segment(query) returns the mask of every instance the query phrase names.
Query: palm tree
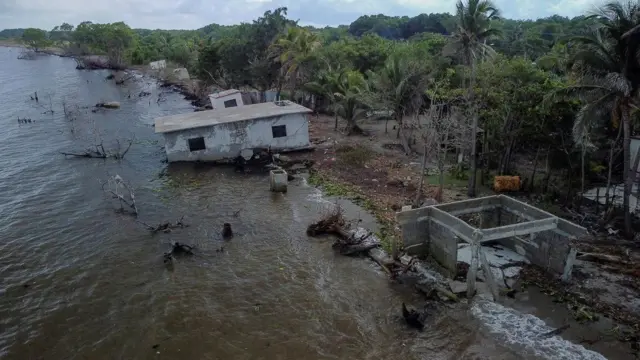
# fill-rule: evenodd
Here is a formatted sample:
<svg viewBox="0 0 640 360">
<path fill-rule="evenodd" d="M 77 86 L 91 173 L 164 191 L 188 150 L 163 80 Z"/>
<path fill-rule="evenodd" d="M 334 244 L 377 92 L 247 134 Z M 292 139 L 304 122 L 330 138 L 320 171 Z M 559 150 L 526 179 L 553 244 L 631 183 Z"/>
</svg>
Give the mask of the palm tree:
<svg viewBox="0 0 640 360">
<path fill-rule="evenodd" d="M 292 88 L 292 98 L 295 99 L 295 95 L 296 89 L 305 75 L 304 72 L 313 58 L 313 53 L 321 44 L 318 36 L 305 28 L 297 27 L 289 27 L 284 35 L 275 41 L 272 45 L 272 50 L 277 56 L 275 60 L 280 62 L 285 76 L 290 80 Z"/>
<path fill-rule="evenodd" d="M 370 80 L 371 85 L 375 92 L 373 102 L 387 110 L 392 111 L 395 119 L 398 125 L 397 136 L 399 139 L 403 125 L 403 120 L 405 116 L 419 112 L 423 104 L 423 100 L 429 79 L 431 75 L 425 61 L 413 59 L 410 59 L 399 50 L 390 55 L 385 64 L 381 69 L 375 72 L 369 71 L 367 75 Z M 406 153 L 410 153 L 409 142 L 403 133 L 402 143 Z"/>
<path fill-rule="evenodd" d="M 475 84 L 476 66 L 478 60 L 484 57 L 492 55 L 494 52 L 490 45 L 485 44 L 487 39 L 500 34 L 499 30 L 491 27 L 491 21 L 499 19 L 500 13 L 496 6 L 490 0 L 467 0 L 466 4 L 459 0 L 456 6 L 456 14 L 457 28 L 452 37 L 451 48 L 458 53 L 463 63 L 471 68 L 471 75 L 468 96 L 470 104 L 473 100 L 473 88 Z M 477 143 L 478 118 L 477 111 L 473 110 L 472 121 L 471 158 L 471 176 L 469 177 L 468 196 L 473 197 L 476 193 L 476 183 L 477 161 L 476 149 Z"/>
<path fill-rule="evenodd" d="M 366 113 L 367 107 L 365 103 L 365 98 L 368 93 L 368 85 L 363 75 L 359 71 L 351 70 L 346 70 L 341 72 L 335 84 L 335 91 L 334 95 L 335 101 L 335 109 L 337 113 L 346 120 L 347 124 L 346 132 L 349 135 L 355 132 L 361 132 L 361 129 L 357 126 L 357 121 L 366 117 Z"/>
<path fill-rule="evenodd" d="M 305 90 L 316 96 L 316 98 L 321 97 L 329 101 L 329 106 L 335 116 L 335 124 L 334 129 L 338 131 L 338 116 L 339 118 L 336 93 L 338 92 L 338 83 L 341 75 L 345 70 L 339 65 L 335 67 L 326 59 L 319 59 L 325 64 L 320 70 L 315 73 L 312 81 L 308 82 L 304 85 L 304 90 Z"/>
<path fill-rule="evenodd" d="M 623 136 L 624 178 L 624 193 L 623 206 L 625 214 L 625 231 L 628 236 L 632 235 L 630 207 L 630 198 L 635 170 L 630 167 L 631 114 L 639 109 L 640 71 L 640 58 L 638 52 L 640 48 L 640 2 L 634 1 L 623 3 L 616 1 L 608 3 L 599 9 L 596 16 L 599 26 L 593 34 L 575 37 L 571 40 L 581 45 L 572 58 L 573 70 L 579 75 L 578 84 L 563 89 L 564 95 L 576 95 L 583 101 L 584 105 L 576 117 L 574 125 L 574 141 L 581 145 L 588 137 L 588 132 L 603 120 L 609 120 L 621 124 Z"/>
</svg>

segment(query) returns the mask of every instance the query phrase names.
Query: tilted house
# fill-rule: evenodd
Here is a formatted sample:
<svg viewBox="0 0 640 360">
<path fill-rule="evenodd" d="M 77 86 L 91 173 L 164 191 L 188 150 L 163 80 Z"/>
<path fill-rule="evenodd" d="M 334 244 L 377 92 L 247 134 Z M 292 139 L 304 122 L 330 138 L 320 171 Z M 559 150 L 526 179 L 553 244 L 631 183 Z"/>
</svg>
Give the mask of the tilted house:
<svg viewBox="0 0 640 360">
<path fill-rule="evenodd" d="M 310 146 L 307 114 L 312 110 L 289 101 L 274 102 L 233 107 L 162 117 L 155 119 L 155 132 L 164 134 L 166 154 L 169 162 L 188 161 L 216 161 L 233 159 L 241 155 L 245 157 L 254 151 L 270 148 L 275 152 L 281 152 L 305 149 Z"/>
</svg>

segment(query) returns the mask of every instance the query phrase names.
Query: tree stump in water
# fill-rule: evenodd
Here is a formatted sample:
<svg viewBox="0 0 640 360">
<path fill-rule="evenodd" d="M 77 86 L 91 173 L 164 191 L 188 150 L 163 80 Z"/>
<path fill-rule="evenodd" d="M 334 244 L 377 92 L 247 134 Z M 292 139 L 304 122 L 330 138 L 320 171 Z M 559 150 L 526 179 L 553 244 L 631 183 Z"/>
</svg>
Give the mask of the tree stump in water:
<svg viewBox="0 0 640 360">
<path fill-rule="evenodd" d="M 222 237 L 225 239 L 230 239 L 232 236 L 233 238 L 233 232 L 230 223 L 225 223 L 223 224 Z"/>
</svg>

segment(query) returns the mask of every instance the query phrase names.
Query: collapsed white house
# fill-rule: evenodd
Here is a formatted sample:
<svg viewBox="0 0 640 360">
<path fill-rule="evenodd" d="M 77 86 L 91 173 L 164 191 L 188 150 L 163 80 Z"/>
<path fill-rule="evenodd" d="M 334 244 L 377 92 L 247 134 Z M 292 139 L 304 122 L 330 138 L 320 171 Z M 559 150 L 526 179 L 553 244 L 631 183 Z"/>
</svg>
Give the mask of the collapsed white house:
<svg viewBox="0 0 640 360">
<path fill-rule="evenodd" d="M 161 117 L 155 120 L 155 132 L 164 134 L 165 141 L 165 150 L 169 162 L 188 161 L 217 161 L 233 159 L 239 156 L 250 157 L 255 153 L 268 148 L 276 152 L 282 152 L 306 149 L 310 146 L 307 114 L 312 110 L 289 101 L 279 101 L 277 102 L 256 104 Z"/>
</svg>

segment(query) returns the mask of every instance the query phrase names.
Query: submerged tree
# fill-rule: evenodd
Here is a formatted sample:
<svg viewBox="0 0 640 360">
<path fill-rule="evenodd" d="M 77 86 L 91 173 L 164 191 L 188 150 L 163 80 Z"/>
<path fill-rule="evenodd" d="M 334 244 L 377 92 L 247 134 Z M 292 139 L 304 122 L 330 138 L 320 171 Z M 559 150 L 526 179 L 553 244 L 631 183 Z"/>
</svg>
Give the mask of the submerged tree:
<svg viewBox="0 0 640 360">
<path fill-rule="evenodd" d="M 29 28 L 24 31 L 22 36 L 22 40 L 25 45 L 30 49 L 37 52 L 48 46 L 49 46 L 49 41 L 46 33 L 44 30 L 33 28 Z"/>
</svg>

